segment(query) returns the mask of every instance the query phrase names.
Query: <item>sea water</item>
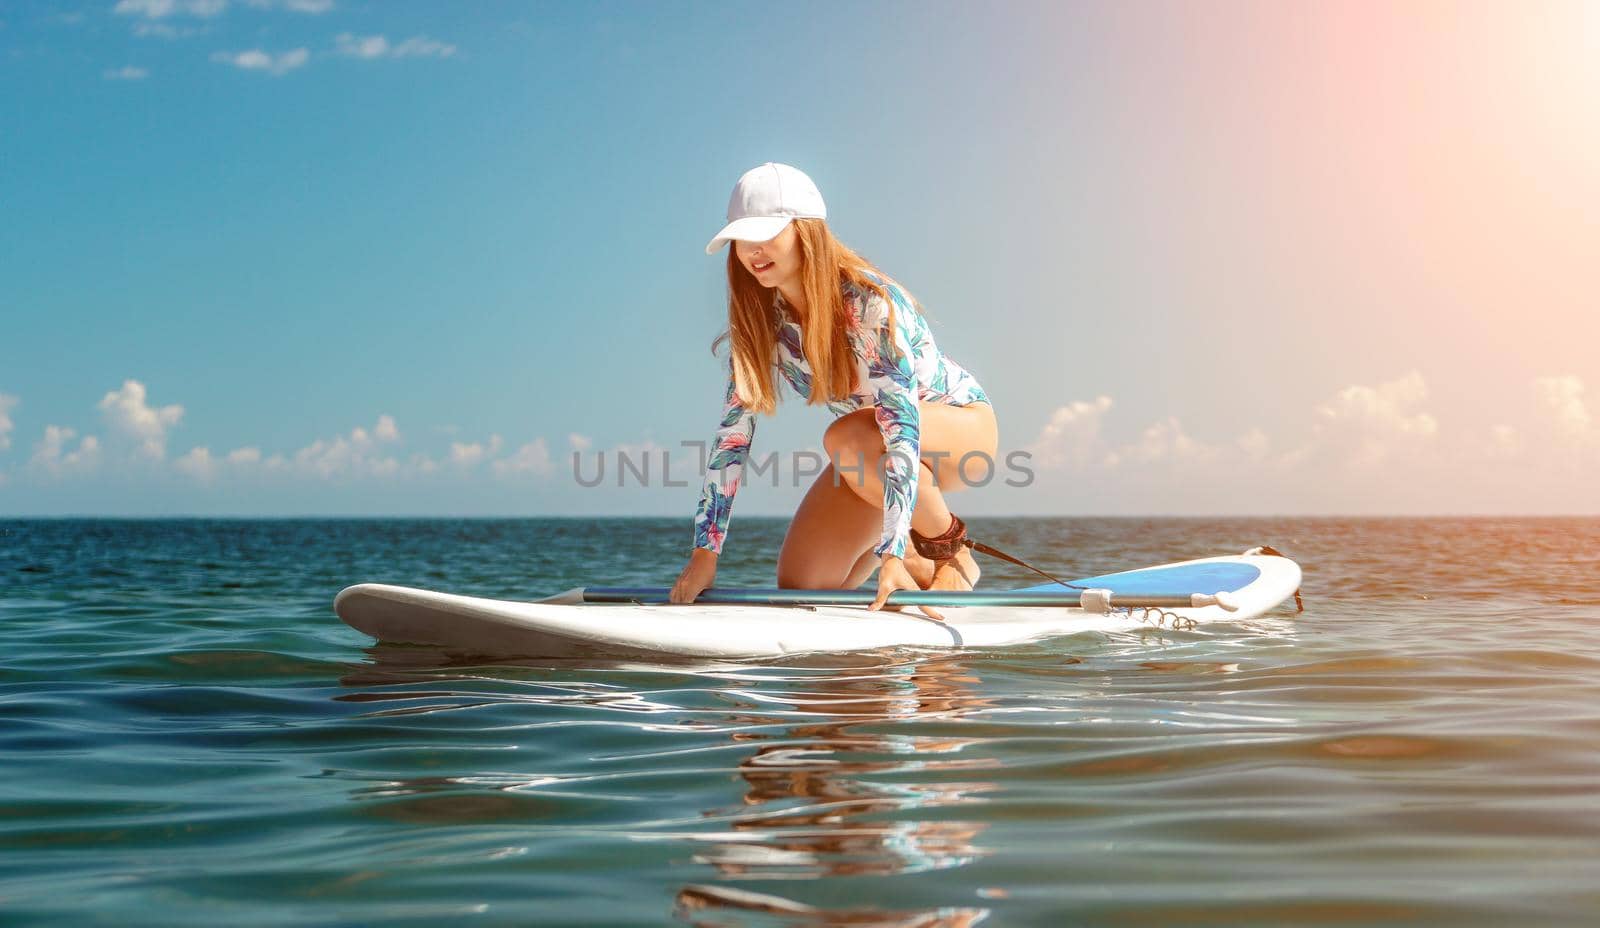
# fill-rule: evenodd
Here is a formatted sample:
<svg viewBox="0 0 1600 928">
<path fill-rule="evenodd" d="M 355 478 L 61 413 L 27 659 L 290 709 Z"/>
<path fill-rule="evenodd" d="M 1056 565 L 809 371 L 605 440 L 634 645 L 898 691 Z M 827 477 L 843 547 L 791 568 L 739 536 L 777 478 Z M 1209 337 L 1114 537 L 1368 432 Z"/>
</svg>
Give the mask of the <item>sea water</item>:
<svg viewBox="0 0 1600 928">
<path fill-rule="evenodd" d="M 973 536 L 1074 577 L 1273 544 L 1305 567 L 1305 610 L 1185 631 L 1136 626 L 993 650 L 872 652 L 748 664 L 453 659 L 430 648 L 378 644 L 338 622 L 330 604 L 343 585 L 375 580 L 498 598 L 532 598 L 580 585 L 670 586 L 688 551 L 687 520 L 0 520 L 0 921 L 6 924 L 293 925 L 369 924 L 712 925 L 1578 925 L 1600 920 L 1600 519 L 971 519 Z M 736 517 L 717 584 L 770 586 L 786 520 Z M 984 557 L 986 588 L 1037 583 L 1021 569 Z"/>
</svg>

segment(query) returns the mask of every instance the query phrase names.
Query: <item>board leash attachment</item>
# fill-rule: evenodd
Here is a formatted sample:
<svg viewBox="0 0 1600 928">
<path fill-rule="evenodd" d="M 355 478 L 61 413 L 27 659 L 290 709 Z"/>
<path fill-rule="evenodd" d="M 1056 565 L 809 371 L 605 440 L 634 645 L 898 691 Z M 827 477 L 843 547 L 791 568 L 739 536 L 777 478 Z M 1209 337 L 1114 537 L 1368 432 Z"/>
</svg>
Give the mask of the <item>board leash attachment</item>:
<svg viewBox="0 0 1600 928">
<path fill-rule="evenodd" d="M 1243 556 L 1262 555 L 1280 557 L 1288 557 L 1274 547 L 1262 545 L 1244 551 Z M 1303 613 L 1305 609 L 1300 588 L 1296 588 L 1293 595 L 1297 608 L 1297 615 Z"/>
</svg>

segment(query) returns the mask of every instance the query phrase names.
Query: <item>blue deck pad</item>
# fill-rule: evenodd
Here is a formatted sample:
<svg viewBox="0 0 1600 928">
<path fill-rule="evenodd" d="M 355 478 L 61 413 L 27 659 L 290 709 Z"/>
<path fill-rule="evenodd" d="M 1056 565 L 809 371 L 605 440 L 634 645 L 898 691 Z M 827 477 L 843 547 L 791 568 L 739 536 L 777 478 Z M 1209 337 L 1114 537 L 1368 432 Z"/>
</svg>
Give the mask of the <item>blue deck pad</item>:
<svg viewBox="0 0 1600 928">
<path fill-rule="evenodd" d="M 1246 587 L 1261 575 L 1257 566 L 1245 563 L 1219 561 L 1130 571 L 1070 581 L 1078 586 L 1109 589 L 1115 593 L 1148 595 L 1174 593 L 1198 593 L 1235 592 Z M 1070 592 L 1058 582 L 1018 588 L 1022 591 Z"/>
</svg>

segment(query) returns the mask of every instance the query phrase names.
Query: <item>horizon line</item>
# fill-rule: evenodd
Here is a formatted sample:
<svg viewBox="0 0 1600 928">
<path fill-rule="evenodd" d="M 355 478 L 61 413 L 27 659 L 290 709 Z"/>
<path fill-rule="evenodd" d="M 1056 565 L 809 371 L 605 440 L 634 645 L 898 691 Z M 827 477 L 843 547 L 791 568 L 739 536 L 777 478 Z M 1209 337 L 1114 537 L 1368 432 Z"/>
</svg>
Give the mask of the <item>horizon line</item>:
<svg viewBox="0 0 1600 928">
<path fill-rule="evenodd" d="M 35 520 L 110 520 L 133 521 L 230 520 L 306 520 L 375 521 L 466 520 L 499 521 L 540 519 L 555 520 L 607 519 L 614 520 L 641 520 L 690 519 L 676 515 L 558 514 L 493 515 L 477 514 L 144 514 L 0 514 L 0 520 L 20 521 Z M 1426 519 L 1435 518 L 1470 519 L 1570 519 L 1600 518 L 1600 512 L 1558 513 L 1507 512 L 1503 513 L 1424 512 L 1418 513 L 1303 513 L 1241 514 L 1216 513 L 1200 514 L 1144 513 L 1100 514 L 1092 513 L 1032 513 L 977 514 L 967 519 L 1148 519 L 1152 518 L 1193 520 L 1240 519 Z M 793 515 L 743 514 L 746 521 L 758 519 L 790 519 Z"/>
</svg>

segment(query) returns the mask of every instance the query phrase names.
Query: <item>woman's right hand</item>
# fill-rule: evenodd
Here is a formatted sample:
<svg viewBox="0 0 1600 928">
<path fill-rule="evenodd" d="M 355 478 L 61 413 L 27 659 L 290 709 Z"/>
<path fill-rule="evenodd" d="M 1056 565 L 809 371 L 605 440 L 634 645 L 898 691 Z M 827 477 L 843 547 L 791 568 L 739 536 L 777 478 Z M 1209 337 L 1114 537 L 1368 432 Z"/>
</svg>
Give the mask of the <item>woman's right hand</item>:
<svg viewBox="0 0 1600 928">
<path fill-rule="evenodd" d="M 711 586 L 714 580 L 716 569 L 717 554 L 706 548 L 697 547 L 691 555 L 688 563 L 681 572 L 669 594 L 669 603 L 691 603 L 707 588 Z"/>
</svg>

